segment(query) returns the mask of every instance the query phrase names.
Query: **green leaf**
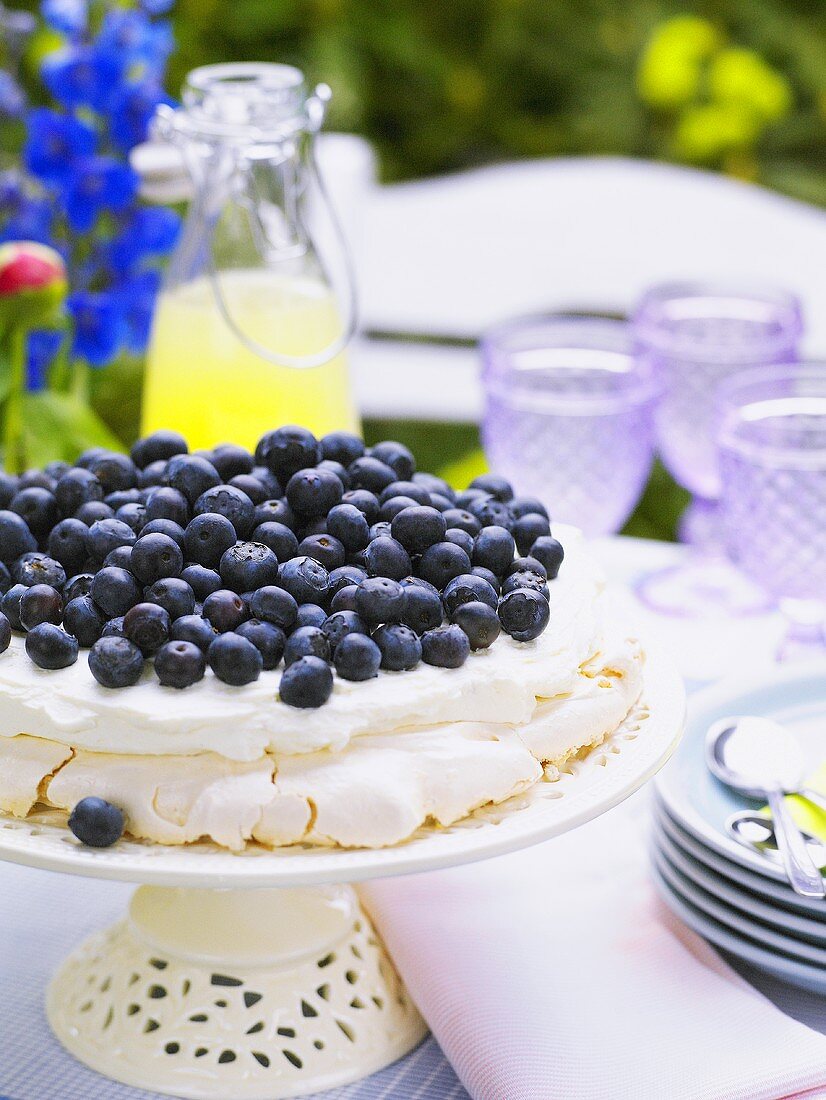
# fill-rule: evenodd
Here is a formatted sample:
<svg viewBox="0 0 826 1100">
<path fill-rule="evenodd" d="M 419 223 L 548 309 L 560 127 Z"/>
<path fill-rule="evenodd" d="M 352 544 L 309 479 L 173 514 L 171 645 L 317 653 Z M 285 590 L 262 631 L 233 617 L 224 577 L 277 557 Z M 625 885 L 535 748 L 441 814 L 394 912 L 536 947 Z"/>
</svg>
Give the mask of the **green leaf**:
<svg viewBox="0 0 826 1100">
<path fill-rule="evenodd" d="M 123 450 L 122 444 L 95 413 L 74 395 L 44 391 L 24 395 L 24 416 L 25 450 L 27 462 L 30 466 L 42 466 L 57 458 L 73 462 L 82 450 L 95 446 L 113 450 Z"/>
</svg>

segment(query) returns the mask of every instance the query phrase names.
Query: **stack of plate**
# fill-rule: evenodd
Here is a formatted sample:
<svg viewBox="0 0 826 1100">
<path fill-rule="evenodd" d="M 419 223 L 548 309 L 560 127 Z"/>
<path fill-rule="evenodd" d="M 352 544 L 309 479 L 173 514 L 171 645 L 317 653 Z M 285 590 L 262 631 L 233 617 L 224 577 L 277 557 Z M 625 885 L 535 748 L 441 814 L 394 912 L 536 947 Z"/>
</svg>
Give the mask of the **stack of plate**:
<svg viewBox="0 0 826 1100">
<path fill-rule="evenodd" d="M 708 727 L 717 719 L 734 715 L 766 715 L 790 727 L 801 741 L 812 773 L 826 760 L 826 668 L 793 668 L 696 695 L 684 739 L 674 758 L 657 780 L 652 842 L 652 871 L 663 900 L 684 922 L 716 946 L 782 980 L 815 992 L 826 993 L 826 901 L 797 896 L 788 884 L 776 850 L 771 845 L 750 847 L 734 838 L 729 828 L 733 814 L 757 814 L 761 808 L 720 784 L 706 769 L 703 744 Z M 826 869 L 826 847 L 812 839 L 809 846 L 816 865 Z"/>
</svg>

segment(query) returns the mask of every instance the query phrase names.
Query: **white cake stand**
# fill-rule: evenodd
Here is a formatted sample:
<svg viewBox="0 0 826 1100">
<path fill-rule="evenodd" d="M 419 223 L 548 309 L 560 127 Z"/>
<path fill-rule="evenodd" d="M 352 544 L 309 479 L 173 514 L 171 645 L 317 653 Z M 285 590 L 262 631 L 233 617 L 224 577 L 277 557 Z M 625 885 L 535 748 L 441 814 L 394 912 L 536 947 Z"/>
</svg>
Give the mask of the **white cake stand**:
<svg viewBox="0 0 826 1100">
<path fill-rule="evenodd" d="M 648 661 L 644 694 L 620 728 L 598 748 L 566 765 L 561 775 L 497 806 L 489 806 L 450 828 L 424 828 L 406 843 L 386 850 L 347 850 L 294 847 L 274 852 L 261 849 L 235 855 L 204 843 L 179 849 L 126 841 L 101 852 L 79 846 L 59 816 L 46 813 L 20 821 L 0 816 L 0 859 L 61 872 L 140 883 L 126 916 L 115 926 L 92 937 L 69 957 L 52 981 L 47 996 L 48 1017 L 55 1035 L 74 1056 L 95 1070 L 128 1085 L 195 1100 L 267 1100 L 303 1096 L 354 1081 L 400 1058 L 421 1040 L 427 1030 L 352 887 L 346 883 L 448 867 L 511 852 L 570 830 L 612 808 L 653 776 L 673 751 L 683 728 L 684 694 L 679 675 L 659 656 Z"/>
</svg>

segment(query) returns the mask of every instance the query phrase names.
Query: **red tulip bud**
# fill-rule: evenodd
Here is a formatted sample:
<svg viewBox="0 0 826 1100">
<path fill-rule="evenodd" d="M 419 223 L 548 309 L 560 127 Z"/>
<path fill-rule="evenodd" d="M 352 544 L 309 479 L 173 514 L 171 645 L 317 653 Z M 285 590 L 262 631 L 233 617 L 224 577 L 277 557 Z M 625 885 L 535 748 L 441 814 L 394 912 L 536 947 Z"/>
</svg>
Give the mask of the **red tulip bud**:
<svg viewBox="0 0 826 1100">
<path fill-rule="evenodd" d="M 27 327 L 44 327 L 54 323 L 67 291 L 66 270 L 61 256 L 53 249 L 38 243 L 25 241 L 0 245 L 0 330 L 23 325 Z"/>
</svg>

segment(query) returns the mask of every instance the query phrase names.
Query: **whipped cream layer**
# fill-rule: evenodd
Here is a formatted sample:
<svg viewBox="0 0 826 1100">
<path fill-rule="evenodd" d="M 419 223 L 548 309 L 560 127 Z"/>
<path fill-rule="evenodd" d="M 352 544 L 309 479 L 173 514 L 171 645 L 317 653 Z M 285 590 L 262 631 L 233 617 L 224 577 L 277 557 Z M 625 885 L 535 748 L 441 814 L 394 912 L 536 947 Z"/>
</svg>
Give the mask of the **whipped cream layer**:
<svg viewBox="0 0 826 1100">
<path fill-rule="evenodd" d="M 137 686 L 110 691 L 97 684 L 89 670 L 85 650 L 73 667 L 55 671 L 41 670 L 26 657 L 23 638 L 16 636 L 0 660 L 0 737 L 10 738 L 22 733 L 91 752 L 157 756 L 214 753 L 234 761 L 257 761 L 267 754 L 279 756 L 343 750 L 353 738 L 413 727 L 465 721 L 522 726 L 533 719 L 538 699 L 552 699 L 574 691 L 581 666 L 602 649 L 601 576 L 584 547 L 580 531 L 556 524 L 553 531 L 567 552 L 559 577 L 550 582 L 550 623 L 535 642 L 518 643 L 503 634 L 489 650 L 472 654 L 461 669 L 442 669 L 422 664 L 411 672 L 382 672 L 373 680 L 356 684 L 337 677 L 330 701 L 316 710 L 297 710 L 278 700 L 281 669 L 262 673 L 258 681 L 240 688 L 223 684 L 209 670 L 203 681 L 182 691 L 160 685 L 149 663 Z"/>
</svg>

